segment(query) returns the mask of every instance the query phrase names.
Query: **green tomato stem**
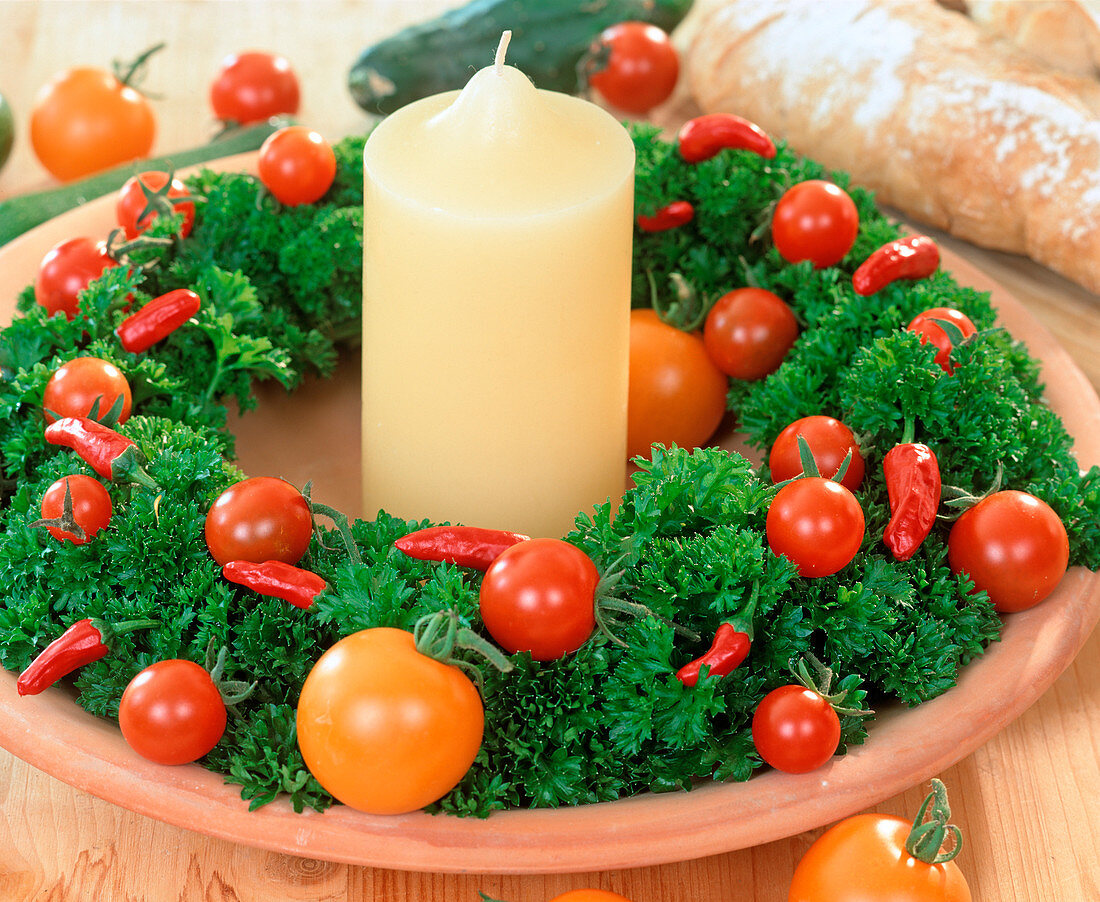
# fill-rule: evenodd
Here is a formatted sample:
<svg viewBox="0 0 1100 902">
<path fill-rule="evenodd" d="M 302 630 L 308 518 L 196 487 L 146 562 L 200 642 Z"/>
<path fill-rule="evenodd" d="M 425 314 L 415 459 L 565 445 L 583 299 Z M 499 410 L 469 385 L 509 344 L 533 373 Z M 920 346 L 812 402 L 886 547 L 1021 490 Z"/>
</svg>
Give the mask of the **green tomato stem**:
<svg viewBox="0 0 1100 902">
<path fill-rule="evenodd" d="M 951 814 L 946 787 L 940 779 L 932 778 L 932 792 L 925 798 L 906 842 L 906 851 L 913 857 L 927 864 L 941 864 L 952 860 L 960 853 L 963 843 L 962 831 L 955 825 L 948 823 Z M 955 838 L 951 849 L 944 850 L 943 846 L 948 834 Z"/>
</svg>

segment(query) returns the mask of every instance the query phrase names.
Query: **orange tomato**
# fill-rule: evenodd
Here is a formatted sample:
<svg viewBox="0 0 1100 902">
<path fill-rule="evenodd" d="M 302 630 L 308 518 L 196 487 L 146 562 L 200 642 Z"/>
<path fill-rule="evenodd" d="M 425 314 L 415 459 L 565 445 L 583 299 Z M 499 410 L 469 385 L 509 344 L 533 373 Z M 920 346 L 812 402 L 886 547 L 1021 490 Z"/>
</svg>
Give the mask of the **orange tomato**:
<svg viewBox="0 0 1100 902">
<path fill-rule="evenodd" d="M 870 900 L 904 900 L 908 902 L 971 902 L 972 896 L 962 872 L 953 861 L 936 864 L 925 863 L 911 856 L 904 848 L 913 823 L 902 818 L 883 814 L 862 814 L 848 818 L 829 829 L 810 847 L 796 868 L 788 894 L 788 902 L 866 902 Z"/>
<path fill-rule="evenodd" d="M 598 889 L 576 889 L 554 897 L 548 902 L 631 902 L 626 897 L 610 891 Z"/>
<path fill-rule="evenodd" d="M 308 769 L 328 792 L 348 806 L 372 814 L 399 814 L 416 810 L 440 799 L 464 777 L 480 748 L 484 726 L 484 710 L 476 687 L 459 669 L 418 652 L 410 632 L 391 628 L 371 628 L 344 637 L 324 653 L 308 675 L 299 698 L 297 714 L 298 743 Z"/>
<path fill-rule="evenodd" d="M 653 442 L 690 448 L 704 444 L 719 426 L 726 408 L 727 378 L 710 359 L 700 334 L 686 332 L 661 321 L 655 311 L 648 309 L 632 310 L 630 329 L 628 423 L 628 456 L 648 455 Z"/>
<path fill-rule="evenodd" d="M 77 67 L 60 72 L 40 90 L 33 104 L 30 120 L 30 138 L 35 154 L 46 169 L 59 180 L 68 181 L 135 159 L 148 156 L 155 137 L 155 117 L 151 106 L 144 96 L 109 72 L 95 67 Z"/>
</svg>

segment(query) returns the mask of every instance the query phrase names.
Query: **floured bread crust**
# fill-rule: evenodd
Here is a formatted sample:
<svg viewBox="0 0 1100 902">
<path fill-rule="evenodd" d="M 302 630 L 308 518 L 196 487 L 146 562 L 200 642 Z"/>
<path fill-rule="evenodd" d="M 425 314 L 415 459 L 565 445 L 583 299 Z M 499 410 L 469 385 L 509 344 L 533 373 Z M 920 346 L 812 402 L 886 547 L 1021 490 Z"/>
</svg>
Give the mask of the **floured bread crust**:
<svg viewBox="0 0 1100 902">
<path fill-rule="evenodd" d="M 1100 0 L 967 0 L 963 7 L 973 21 L 1058 70 L 1083 77 L 1096 78 L 1100 75 Z"/>
<path fill-rule="evenodd" d="M 1026 54 L 1011 50 L 960 14 L 943 9 L 932 0 L 767 0 L 699 0 L 680 37 L 686 82 L 694 101 L 704 112 L 729 111 L 750 119 L 803 154 L 851 174 L 855 182 L 874 189 L 880 200 L 915 218 L 984 246 L 1028 255 L 1095 292 L 1100 291 L 1100 84 L 1054 72 Z"/>
</svg>

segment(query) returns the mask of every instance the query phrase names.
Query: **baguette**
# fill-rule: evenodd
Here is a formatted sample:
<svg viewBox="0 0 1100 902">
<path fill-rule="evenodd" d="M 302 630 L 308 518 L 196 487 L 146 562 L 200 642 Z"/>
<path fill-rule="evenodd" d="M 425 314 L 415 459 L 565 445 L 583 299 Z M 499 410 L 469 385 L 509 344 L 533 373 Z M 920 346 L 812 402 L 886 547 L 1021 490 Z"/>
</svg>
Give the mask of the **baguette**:
<svg viewBox="0 0 1100 902">
<path fill-rule="evenodd" d="M 687 90 L 702 112 L 728 111 L 754 121 L 776 138 L 830 168 L 849 171 L 854 182 L 874 190 L 879 201 L 916 220 L 985 247 L 1026 255 L 1094 292 L 1100 292 L 1100 83 L 1053 72 L 1022 51 L 1012 50 L 960 14 L 943 9 L 932 0 L 889 2 L 882 0 L 699 0 L 679 36 Z"/>
<path fill-rule="evenodd" d="M 964 8 L 969 17 L 979 25 L 1033 55 L 1055 69 L 1083 77 L 1096 78 L 1100 71 L 1100 4 L 1095 0 L 968 0 Z"/>
</svg>

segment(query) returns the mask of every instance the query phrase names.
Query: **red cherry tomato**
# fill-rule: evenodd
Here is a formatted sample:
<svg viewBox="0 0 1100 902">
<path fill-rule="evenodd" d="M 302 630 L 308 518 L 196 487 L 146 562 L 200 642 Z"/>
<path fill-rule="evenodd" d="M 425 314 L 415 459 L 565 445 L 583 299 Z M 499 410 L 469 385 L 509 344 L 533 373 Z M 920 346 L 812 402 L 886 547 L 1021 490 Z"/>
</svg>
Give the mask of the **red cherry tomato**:
<svg viewBox="0 0 1100 902">
<path fill-rule="evenodd" d="M 157 171 L 147 171 L 131 177 L 124 184 L 116 197 L 116 218 L 119 225 L 124 229 L 127 239 L 134 239 L 149 227 L 158 214 L 155 209 L 150 209 L 150 201 L 142 187 L 143 183 L 151 192 L 160 192 L 168 183 L 168 173 Z M 165 195 L 167 203 L 172 205 L 173 211 L 183 214 L 183 221 L 179 231 L 180 237 L 187 237 L 190 233 L 195 219 L 195 204 L 189 201 L 178 202 L 174 200 L 190 195 L 182 180 L 173 178 Z"/>
<path fill-rule="evenodd" d="M 60 72 L 38 92 L 32 108 L 30 122 L 30 137 L 34 152 L 45 168 L 59 180 L 68 181 L 136 159 L 148 156 L 154 142 L 156 127 L 155 116 L 148 100 L 134 88 L 124 84 L 112 73 L 97 68 L 79 67 Z"/>
<path fill-rule="evenodd" d="M 954 308 L 936 307 L 924 311 L 916 316 L 906 328 L 918 334 L 922 343 L 930 343 L 938 349 L 934 360 L 949 375 L 953 374 L 954 366 L 950 358 L 954 346 L 948 335 L 936 320 L 952 322 L 960 330 L 964 339 L 976 334 L 976 327 L 967 316 Z"/>
<path fill-rule="evenodd" d="M 535 660 L 556 660 L 577 650 L 589 637 L 595 628 L 594 595 L 599 576 L 596 566 L 585 553 L 570 543 L 555 538 L 534 538 L 509 547 L 496 558 L 485 573 L 480 590 L 480 611 L 487 630 L 497 643 L 508 652 L 529 651 Z"/>
<path fill-rule="evenodd" d="M 821 415 L 813 415 L 796 420 L 783 429 L 775 439 L 769 453 L 769 467 L 773 483 L 781 483 L 803 473 L 798 439 L 801 435 L 809 446 L 820 475 L 827 479 L 837 474 L 846 456 L 852 454 L 841 484 L 853 492 L 858 489 L 865 475 L 865 463 L 853 433 L 846 425 L 832 417 Z"/>
<path fill-rule="evenodd" d="M 100 276 L 106 269 L 118 265 L 107 253 L 105 244 L 86 237 L 79 237 L 63 241 L 53 247 L 41 261 L 34 284 L 35 299 L 51 316 L 62 311 L 70 320 L 78 313 L 78 295 L 86 289 L 89 283 Z"/>
<path fill-rule="evenodd" d="M 818 269 L 833 265 L 841 261 L 851 248 L 858 233 L 859 217 L 855 203 L 845 191 L 833 183 L 821 180 L 809 180 L 795 185 L 786 191 L 777 204 L 772 218 L 772 237 L 776 248 L 784 259 L 793 263 L 808 260 Z"/>
<path fill-rule="evenodd" d="M 757 751 L 765 762 L 778 770 L 790 773 L 805 773 L 821 767 L 835 754 L 839 744 L 841 733 L 838 715 L 827 700 L 817 692 L 804 686 L 792 684 L 779 687 L 766 695 L 755 711 L 752 723 L 752 738 Z"/>
<path fill-rule="evenodd" d="M 792 879 L 787 898 L 788 902 L 868 902 L 872 900 L 904 902 L 971 902 L 972 896 L 962 872 L 953 860 L 933 865 L 916 859 L 905 848 L 913 823 L 902 818 L 884 814 L 859 814 L 841 821 L 819 837 L 800 860 Z"/>
<path fill-rule="evenodd" d="M 1044 600 L 1057 586 L 1067 569 L 1069 556 L 1068 537 L 1065 527 L 1053 509 L 1041 499 L 1022 491 L 1006 490 L 991 494 L 963 513 L 953 525 L 948 537 L 948 564 L 954 573 L 968 572 L 977 590 L 986 590 L 994 607 L 1001 612 L 1015 612 L 1025 610 Z"/>
<path fill-rule="evenodd" d="M 294 114 L 298 112 L 300 100 L 299 80 L 288 60 L 280 55 L 257 51 L 250 51 L 227 55 L 221 62 L 210 89 L 210 103 L 217 119 L 244 125 L 264 120 L 280 114 Z"/>
<path fill-rule="evenodd" d="M 766 533 L 770 547 L 776 555 L 785 555 L 795 564 L 801 576 L 812 578 L 827 576 L 837 572 L 851 561 L 859 549 L 865 534 L 865 520 L 861 506 L 852 493 L 841 484 L 821 477 L 798 478 L 780 489 L 771 503 L 766 518 Z"/>
<path fill-rule="evenodd" d="M 336 171 L 335 155 L 329 143 L 318 133 L 301 126 L 289 126 L 278 131 L 268 137 L 261 147 L 258 160 L 258 173 L 263 184 L 280 202 L 288 206 L 312 203 L 320 199 L 333 183 Z"/>
<path fill-rule="evenodd" d="M 55 422 L 55 414 L 60 417 L 87 417 L 98 399 L 98 417 L 107 414 L 121 398 L 122 404 L 117 423 L 125 422 L 130 417 L 132 402 L 131 390 L 125 375 L 113 364 L 100 358 L 90 357 L 79 357 L 66 362 L 52 374 L 46 385 L 43 398 L 43 407 L 47 423 Z"/>
<path fill-rule="evenodd" d="M 223 566 L 230 561 L 241 560 L 256 563 L 275 560 L 294 565 L 302 558 L 308 548 L 312 535 L 312 518 L 308 504 L 300 492 L 290 483 L 276 477 L 253 477 L 238 482 L 223 492 L 210 508 L 205 521 L 205 537 L 209 551 L 216 562 Z"/>
<path fill-rule="evenodd" d="M 54 482 L 44 494 L 41 503 L 41 517 L 47 521 L 63 517 L 66 489 L 70 495 L 73 518 L 84 533 L 84 537 L 65 529 L 52 526 L 45 527 L 55 539 L 81 545 L 91 541 L 100 530 L 108 526 L 113 512 L 112 502 L 108 490 L 97 480 L 88 475 L 79 474 L 65 477 Z"/>
<path fill-rule="evenodd" d="M 630 317 L 628 416 L 628 457 L 647 456 L 653 443 L 693 448 L 703 444 L 715 433 L 725 413 L 728 380 L 711 360 L 701 337 L 662 322 L 653 309 L 633 310 Z"/>
<path fill-rule="evenodd" d="M 594 56 L 601 58 L 606 54 L 606 66 L 590 74 L 589 83 L 611 105 L 624 112 L 641 115 L 668 99 L 675 87 L 679 74 L 679 58 L 668 34 L 658 27 L 644 22 L 628 21 L 610 26 L 601 33 L 592 51 Z"/>
<path fill-rule="evenodd" d="M 119 708 L 119 724 L 125 740 L 139 755 L 160 764 L 177 765 L 193 762 L 210 752 L 222 738 L 227 722 L 226 708 L 219 691 L 210 675 L 203 667 L 189 660 L 171 659 L 155 663 L 138 673 L 124 689 Z"/>
<path fill-rule="evenodd" d="M 797 321 L 789 306 L 774 293 L 759 288 L 740 288 L 723 295 L 710 310 L 705 321 L 703 336 L 707 351 L 716 366 L 729 377 L 745 380 L 758 380 L 776 370 L 798 337 L 799 329 Z"/>
<path fill-rule="evenodd" d="M 375 815 L 411 812 L 440 799 L 462 779 L 478 754 L 484 729 L 484 710 L 476 688 L 456 666 L 442 663 L 417 651 L 412 634 L 393 628 L 374 628 L 356 632 L 340 640 L 321 656 L 302 686 L 297 709 L 297 739 L 307 767 L 325 789 L 344 804 Z"/>
</svg>

